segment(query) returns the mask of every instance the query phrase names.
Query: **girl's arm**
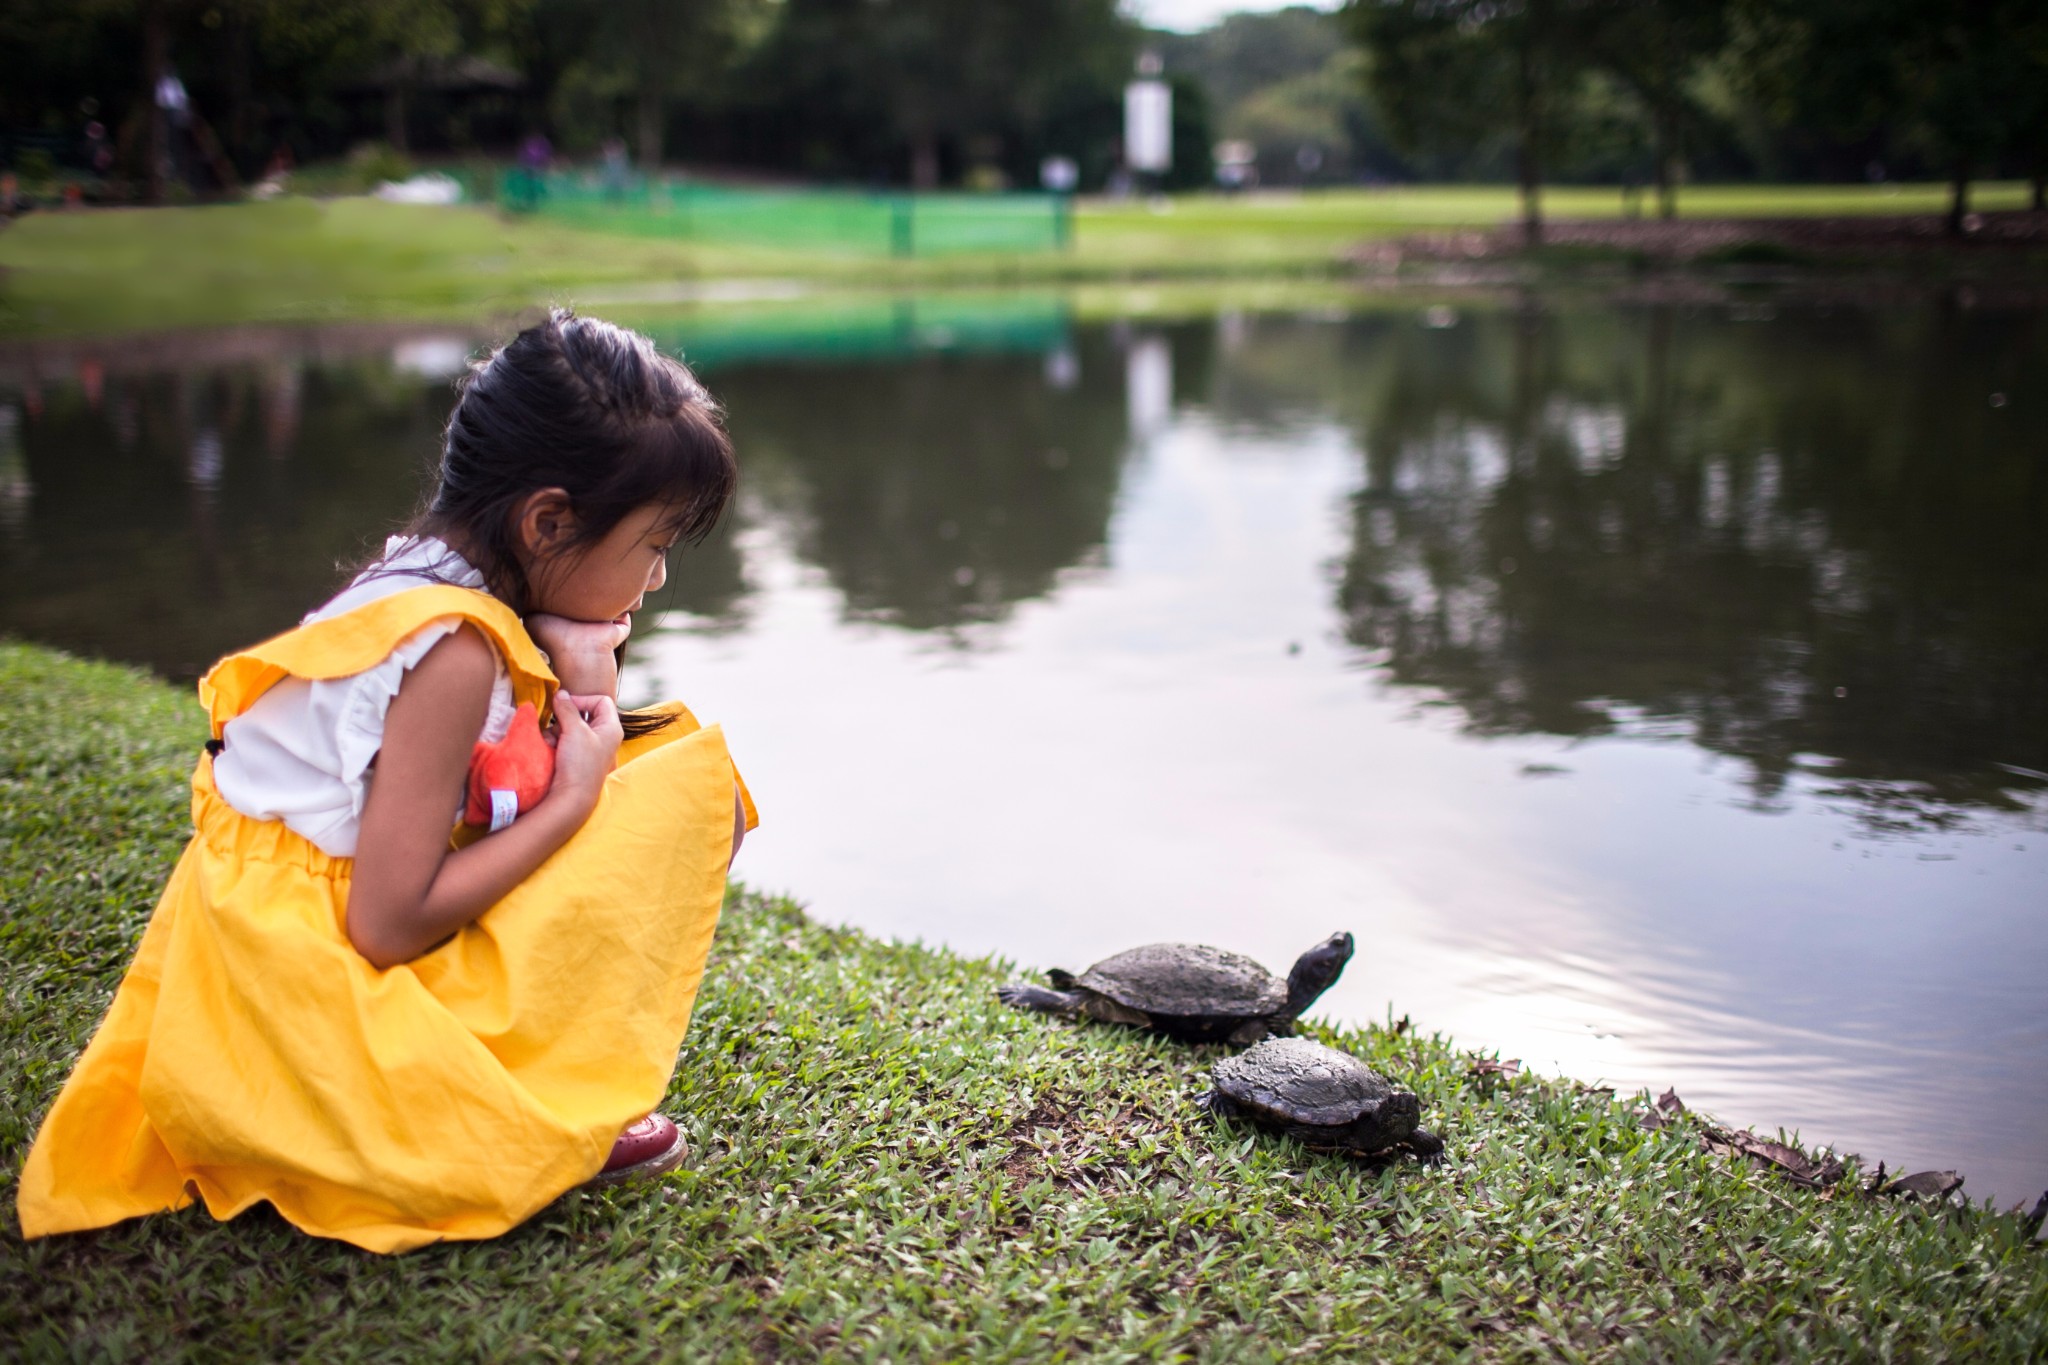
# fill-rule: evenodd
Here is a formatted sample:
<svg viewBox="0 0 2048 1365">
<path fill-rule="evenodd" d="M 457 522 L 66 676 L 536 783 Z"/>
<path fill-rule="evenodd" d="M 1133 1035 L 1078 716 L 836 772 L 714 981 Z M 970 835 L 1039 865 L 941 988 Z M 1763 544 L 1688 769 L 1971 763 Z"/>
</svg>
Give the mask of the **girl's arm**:
<svg viewBox="0 0 2048 1365">
<path fill-rule="evenodd" d="M 530 634 L 548 657 L 550 666 L 565 690 L 580 696 L 603 694 L 616 700 L 618 684 L 618 653 L 631 632 L 630 616 L 611 621 L 580 621 L 544 613 L 536 613 L 525 620 Z"/>
<path fill-rule="evenodd" d="M 346 911 L 346 931 L 357 952 L 382 969 L 413 959 L 469 923 L 512 890 L 576 832 L 594 809 L 604 778 L 611 770 L 622 736 L 613 699 L 556 694 L 556 772 L 546 798 L 506 829 L 455 852 L 447 849 L 454 813 L 461 799 L 472 749 L 486 714 L 496 666 L 491 645 L 474 628 L 465 626 L 440 642 L 409 672 L 387 713 L 383 742 L 364 808 Z"/>
<path fill-rule="evenodd" d="M 607 622 L 585 622 L 538 612 L 525 620 L 529 631 L 546 654 L 564 689 L 579 695 L 603 694 L 616 700 L 618 681 L 618 652 L 630 633 L 630 618 Z M 734 797 L 734 830 L 729 867 L 742 846 L 746 832 L 744 806 L 736 786 Z"/>
</svg>

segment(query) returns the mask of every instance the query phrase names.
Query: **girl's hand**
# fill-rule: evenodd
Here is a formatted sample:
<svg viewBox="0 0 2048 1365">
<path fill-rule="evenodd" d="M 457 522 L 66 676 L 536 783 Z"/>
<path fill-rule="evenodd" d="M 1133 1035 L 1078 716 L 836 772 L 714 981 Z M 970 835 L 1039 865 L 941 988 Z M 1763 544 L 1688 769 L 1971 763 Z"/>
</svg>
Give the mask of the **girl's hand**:
<svg viewBox="0 0 2048 1365">
<path fill-rule="evenodd" d="M 555 694 L 554 711 L 557 733 L 555 770 L 552 785 L 542 809 L 560 799 L 579 805 L 584 816 L 594 808 L 604 779 L 613 771 L 623 734 L 616 703 L 609 695 L 574 695 L 563 689 Z"/>
<path fill-rule="evenodd" d="M 564 691 L 576 696 L 586 697 L 600 694 L 616 699 L 618 676 L 617 652 L 631 633 L 630 614 L 609 621 L 587 622 L 538 612 L 526 619 L 527 630 L 546 653 Z"/>
</svg>

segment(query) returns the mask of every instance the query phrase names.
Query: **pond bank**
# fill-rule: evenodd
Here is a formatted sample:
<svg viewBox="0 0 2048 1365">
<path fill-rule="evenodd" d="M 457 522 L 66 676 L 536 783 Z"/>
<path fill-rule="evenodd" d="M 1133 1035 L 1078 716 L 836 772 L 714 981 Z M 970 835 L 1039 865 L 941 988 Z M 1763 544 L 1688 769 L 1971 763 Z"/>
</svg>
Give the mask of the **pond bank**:
<svg viewBox="0 0 2048 1365">
<path fill-rule="evenodd" d="M 1424 233 L 1361 244 L 1346 255 L 1362 271 L 1379 274 L 1502 261 L 1561 272 L 1606 263 L 1700 270 L 1775 268 L 1807 274 L 1874 271 L 1922 277 L 2033 280 L 2037 286 L 2048 262 L 2048 211 L 1970 213 L 1963 235 L 1948 234 L 1943 216 L 1926 214 L 1650 219 L 1568 219 L 1545 222 L 1540 247 L 1530 249 L 1519 226 Z"/>
<path fill-rule="evenodd" d="M 381 1260 L 302 1237 L 262 1213 L 217 1226 L 197 1210 L 28 1246 L 0 1231 L 0 1339 L 28 1358 L 81 1355 L 493 1358 L 521 1355 L 1018 1359 L 1053 1356 L 1382 1359 L 1570 1357 L 1679 1359 L 1976 1355 L 2021 1361 L 2048 1351 L 2048 1262 L 2016 1216 L 1860 1195 L 1862 1171 L 1816 1193 L 1746 1161 L 1703 1151 L 1701 1121 L 1685 1114 L 1648 1129 L 1636 1101 L 1506 1069 L 1417 1029 L 1311 1030 L 1414 1087 L 1451 1150 L 1442 1166 L 1356 1164 L 1206 1122 L 1192 1107 L 1214 1053 L 1052 1024 L 1000 1008 L 991 993 L 1007 966 L 820 926 L 792 903 L 736 889 L 670 1097 L 693 1149 L 684 1169 L 650 1188 L 567 1198 L 506 1239 Z M 32 1129 L 102 1010 L 186 830 L 183 787 L 202 728 L 188 693 L 135 672 L 13 644 L 0 646 L 0 887 L 0 1198 L 7 1206 Z"/>
</svg>

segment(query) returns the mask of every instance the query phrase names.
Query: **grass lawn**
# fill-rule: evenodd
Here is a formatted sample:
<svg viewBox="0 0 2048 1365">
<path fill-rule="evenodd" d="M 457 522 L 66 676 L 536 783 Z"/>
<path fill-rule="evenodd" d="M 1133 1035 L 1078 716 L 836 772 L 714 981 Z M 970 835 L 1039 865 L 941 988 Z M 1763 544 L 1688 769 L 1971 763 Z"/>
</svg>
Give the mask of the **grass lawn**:
<svg viewBox="0 0 2048 1365">
<path fill-rule="evenodd" d="M 1077 209 L 1074 250 L 1061 254 L 955 256 L 900 262 L 870 257 L 655 240 L 562 226 L 545 218 L 508 220 L 488 209 L 399 206 L 368 199 L 297 199 L 196 208 L 31 214 L 0 234 L 0 338 L 255 322 L 312 322 L 341 319 L 434 319 L 467 322 L 583 295 L 683 300 L 745 280 L 797 281 L 814 290 L 1099 283 L 1127 280 L 1267 279 L 1335 272 L 1343 249 L 1367 238 L 1434 228 L 1492 226 L 1514 216 L 1514 195 L 1503 187 L 1434 187 L 1227 198 L 1205 194 L 1144 203 L 1085 202 Z M 1688 215 L 1789 215 L 1939 211 L 1945 200 L 1940 186 L 1710 187 L 1689 191 L 1681 202 Z M 1547 212 L 1560 217 L 1611 217 L 1620 213 L 1620 195 L 1611 189 L 1565 189 L 1546 195 Z M 1976 202 L 1986 209 L 2023 206 L 2023 186 L 1980 186 Z"/>
<path fill-rule="evenodd" d="M 1233 1359 L 1426 1360 L 2040 1359 L 2048 1350 L 2048 1257 L 2013 1217 L 1965 1207 L 1814 1193 L 1701 1152 L 1693 1119 L 1645 1133 L 1624 1101 L 1540 1077 L 1490 1078 L 1448 1041 L 1411 1032 L 1310 1028 L 1415 1088 L 1450 1150 L 1443 1165 L 1354 1163 L 1207 1121 L 1193 1107 L 1215 1053 L 1019 1015 L 993 1002 L 1005 966 L 820 926 L 788 901 L 735 891 L 670 1096 L 693 1149 L 684 1169 L 639 1189 L 569 1196 L 508 1237 L 382 1259 L 302 1236 L 261 1211 L 221 1226 L 197 1209 L 28 1245 L 0 1228 L 0 1357 L 39 1359 Z M 0 644 L 0 1194 L 11 1212 L 15 1175 L 35 1125 L 96 1022 L 186 830 L 185 780 L 204 728 L 190 695 L 126 670 Z"/>
<path fill-rule="evenodd" d="M 1076 259 L 1105 266 L 1116 262 L 1134 270 L 1148 262 L 1206 262 L 1219 269 L 1260 266 L 1303 269 L 1325 264 L 1345 248 L 1368 238 L 1447 228 L 1491 227 L 1518 219 L 1518 203 L 1511 188 L 1496 186 L 1426 186 L 1233 198 L 1213 195 L 1183 196 L 1160 204 L 1099 202 L 1082 208 L 1076 219 Z M 1681 193 L 1681 217 L 1758 217 L 1945 212 L 1948 190 L 1940 185 L 1796 186 L 1708 186 Z M 1621 195 L 1613 188 L 1558 187 L 1543 194 L 1545 216 L 1556 218 L 1614 218 L 1622 215 Z M 2026 186 L 2002 183 L 1975 187 L 1972 203 L 1979 211 L 2026 207 Z"/>
</svg>

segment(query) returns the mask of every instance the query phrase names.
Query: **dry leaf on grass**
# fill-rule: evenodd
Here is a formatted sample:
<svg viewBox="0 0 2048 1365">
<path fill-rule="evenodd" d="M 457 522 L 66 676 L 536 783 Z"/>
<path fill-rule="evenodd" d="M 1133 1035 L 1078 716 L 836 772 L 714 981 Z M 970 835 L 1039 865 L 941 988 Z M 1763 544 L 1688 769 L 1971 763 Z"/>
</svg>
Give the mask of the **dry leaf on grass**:
<svg viewBox="0 0 2048 1365">
<path fill-rule="evenodd" d="M 1811 1156 L 1788 1144 L 1761 1138 L 1747 1130 L 1730 1130 L 1704 1123 L 1701 1138 L 1702 1149 L 1724 1156 L 1742 1156 L 1777 1171 L 1801 1186 L 1817 1189 L 1831 1186 L 1839 1180 L 1846 1169 L 1846 1164 L 1829 1152 Z"/>
<path fill-rule="evenodd" d="M 1638 1114 L 1638 1126 L 1648 1131 L 1658 1131 L 1668 1126 L 1679 1116 L 1687 1112 L 1686 1107 L 1673 1088 L 1668 1090 Z"/>
</svg>

